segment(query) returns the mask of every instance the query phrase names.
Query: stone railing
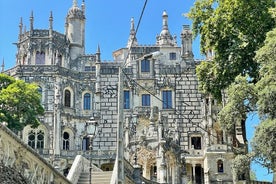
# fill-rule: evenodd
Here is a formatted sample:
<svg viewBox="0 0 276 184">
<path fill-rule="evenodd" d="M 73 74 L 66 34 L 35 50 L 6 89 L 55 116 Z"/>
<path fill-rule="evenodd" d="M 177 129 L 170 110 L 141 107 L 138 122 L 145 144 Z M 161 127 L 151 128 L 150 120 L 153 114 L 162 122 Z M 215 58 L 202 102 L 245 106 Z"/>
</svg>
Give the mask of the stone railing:
<svg viewBox="0 0 276 184">
<path fill-rule="evenodd" d="M 46 183 L 65 184 L 70 184 L 71 182 L 59 172 L 49 163 L 30 147 L 27 145 L 20 139 L 11 131 L 0 123 L 0 162 L 6 167 L 12 168 L 19 173 L 31 184 L 42 184 Z M 5 182 L 6 181 L 0 181 Z"/>
<path fill-rule="evenodd" d="M 73 183 L 74 184 L 76 184 L 78 181 L 81 174 L 81 173 L 86 172 L 86 173 L 90 172 L 90 161 L 88 160 L 84 157 L 80 155 L 77 155 L 73 163 L 67 176 L 67 179 Z M 98 168 L 94 165 L 92 165 L 92 171 L 102 171 L 102 170 Z"/>
</svg>

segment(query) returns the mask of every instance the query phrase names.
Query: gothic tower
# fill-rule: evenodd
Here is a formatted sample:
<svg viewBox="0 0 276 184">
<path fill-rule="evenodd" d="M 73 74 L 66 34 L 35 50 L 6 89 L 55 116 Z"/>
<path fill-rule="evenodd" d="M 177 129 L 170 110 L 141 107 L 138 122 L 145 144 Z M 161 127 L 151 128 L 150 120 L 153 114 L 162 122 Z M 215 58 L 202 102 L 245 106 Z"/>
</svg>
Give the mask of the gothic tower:
<svg viewBox="0 0 276 184">
<path fill-rule="evenodd" d="M 81 8 L 81 10 L 78 6 L 77 0 L 73 0 L 73 5 L 69 10 L 66 19 L 65 34 L 70 43 L 70 56 L 72 60 L 74 60 L 79 56 L 84 54 L 85 52 L 85 5 L 83 0 Z"/>
</svg>

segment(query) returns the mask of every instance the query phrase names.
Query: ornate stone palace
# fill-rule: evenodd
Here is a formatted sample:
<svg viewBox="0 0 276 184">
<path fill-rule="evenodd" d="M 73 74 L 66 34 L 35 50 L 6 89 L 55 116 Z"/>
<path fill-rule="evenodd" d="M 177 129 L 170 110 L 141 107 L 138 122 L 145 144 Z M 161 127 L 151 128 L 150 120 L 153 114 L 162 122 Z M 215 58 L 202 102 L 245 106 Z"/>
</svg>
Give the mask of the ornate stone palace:
<svg viewBox="0 0 276 184">
<path fill-rule="evenodd" d="M 19 26 L 19 32 L 17 44 L 16 66 L 4 72 L 27 82 L 36 82 L 39 86 L 39 91 L 42 96 L 41 102 L 45 109 L 45 115 L 40 118 L 41 124 L 38 128 L 34 129 L 29 126 L 25 127 L 20 135 L 22 140 L 56 168 L 65 174 L 69 171 L 77 155 L 81 155 L 92 161 L 94 165 L 103 171 L 113 171 L 112 181 L 116 181 L 124 168 L 123 174 L 129 183 L 135 179 L 134 175 L 128 173 L 131 167 L 140 168 L 142 176 L 138 181 L 167 184 L 194 183 L 198 184 L 221 183 L 227 184 L 239 182 L 239 173 L 232 173 L 231 164 L 235 156 L 232 149 L 233 137 L 226 134 L 216 122 L 216 115 L 221 107 L 211 96 L 202 94 L 198 90 L 198 82 L 195 72 L 195 68 L 200 61 L 195 60 L 192 51 L 192 33 L 188 25 L 184 25 L 181 34 L 181 45 L 179 46 L 169 30 L 167 13 L 163 12 L 160 22 L 162 29 L 154 44 L 149 46 L 140 45 L 137 41 L 133 18 L 131 22 L 129 39 L 126 38 L 126 46 L 113 52 L 114 62 L 102 61 L 100 48 L 93 54 L 85 54 L 85 4 L 83 0 L 80 8 L 75 0 L 66 17 L 64 34 L 57 32 L 53 29 L 53 17 L 50 13 L 48 29 L 34 29 L 33 24 L 33 14 L 30 18 L 30 26 L 28 30 L 23 30 L 22 20 Z M 98 123 L 97 135 L 91 139 L 88 132 L 91 121 Z M 236 138 L 242 147 L 244 142 L 237 126 Z M 122 177 L 120 183 L 128 183 Z M 123 157 L 123 162 L 118 160 Z"/>
</svg>

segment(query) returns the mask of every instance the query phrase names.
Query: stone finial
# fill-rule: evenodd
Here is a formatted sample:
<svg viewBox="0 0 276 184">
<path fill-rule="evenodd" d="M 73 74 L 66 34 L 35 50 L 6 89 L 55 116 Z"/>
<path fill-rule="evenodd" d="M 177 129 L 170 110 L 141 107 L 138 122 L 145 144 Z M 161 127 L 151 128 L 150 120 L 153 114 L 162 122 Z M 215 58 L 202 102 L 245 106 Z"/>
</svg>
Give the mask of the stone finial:
<svg viewBox="0 0 276 184">
<path fill-rule="evenodd" d="M 33 30 L 33 26 L 34 20 L 33 11 L 31 11 L 30 20 L 30 29 L 31 33 Z"/>
<path fill-rule="evenodd" d="M 78 4 L 77 0 L 73 0 L 73 6 L 76 7 L 78 6 Z"/>
<path fill-rule="evenodd" d="M 2 62 L 1 69 L 1 73 L 5 72 L 4 71 L 5 66 L 4 61 L 4 57 Z"/>
<path fill-rule="evenodd" d="M 134 19 L 132 16 L 131 20 L 130 31 L 129 40 L 128 38 L 127 48 L 131 47 L 132 46 L 136 46 L 138 45 L 136 36 L 136 32 L 134 24 Z"/>
<path fill-rule="evenodd" d="M 23 20 L 21 16 L 19 26 L 19 33 L 18 38 L 20 42 L 21 38 L 21 37 L 23 29 Z"/>
</svg>

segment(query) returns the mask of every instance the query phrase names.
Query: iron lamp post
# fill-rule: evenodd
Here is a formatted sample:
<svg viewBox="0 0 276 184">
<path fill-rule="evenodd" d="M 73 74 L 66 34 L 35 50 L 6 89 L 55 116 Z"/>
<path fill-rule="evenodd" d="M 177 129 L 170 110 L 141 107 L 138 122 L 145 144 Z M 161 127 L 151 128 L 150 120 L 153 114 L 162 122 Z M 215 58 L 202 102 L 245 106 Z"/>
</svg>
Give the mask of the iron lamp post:
<svg viewBox="0 0 276 184">
<path fill-rule="evenodd" d="M 93 145 L 93 141 L 97 134 L 98 128 L 98 122 L 94 120 L 94 117 L 92 117 L 89 119 L 90 120 L 86 122 L 87 126 L 86 125 L 87 132 L 87 136 L 89 139 L 89 149 L 90 155 L 89 172 L 89 184 L 92 184 L 92 155 Z"/>
</svg>

